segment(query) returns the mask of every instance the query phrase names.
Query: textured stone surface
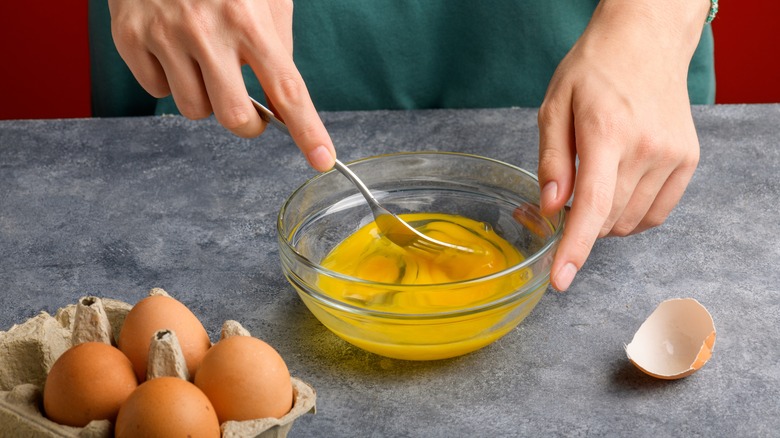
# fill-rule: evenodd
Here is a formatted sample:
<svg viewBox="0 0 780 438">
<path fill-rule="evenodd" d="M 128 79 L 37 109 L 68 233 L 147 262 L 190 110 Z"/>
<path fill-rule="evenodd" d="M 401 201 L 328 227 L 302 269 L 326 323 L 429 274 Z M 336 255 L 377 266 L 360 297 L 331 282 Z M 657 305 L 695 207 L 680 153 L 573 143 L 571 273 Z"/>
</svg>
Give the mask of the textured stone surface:
<svg viewBox="0 0 780 438">
<path fill-rule="evenodd" d="M 780 105 L 696 107 L 694 113 L 702 146 L 701 163 L 682 201 L 663 226 L 635 237 L 601 240 L 567 294 L 547 293 L 529 318 L 501 340 L 473 354 L 444 361 L 417 363 L 386 359 L 354 348 L 331 334 L 310 315 L 281 274 L 275 235 L 275 217 L 286 196 L 313 174 L 289 140 L 273 130 L 252 141 L 234 137 L 211 120 L 194 122 L 178 117 L 0 122 L 0 331 L 44 311 L 52 312 L 88 294 L 136 303 L 152 287 L 163 287 L 191 308 L 216 341 L 223 321 L 233 319 L 276 348 L 289 364 L 291 374 L 311 383 L 318 393 L 317 414 L 301 417 L 290 432 L 293 437 L 356 436 L 424 436 L 428 437 L 546 435 L 585 436 L 770 436 L 780 431 L 780 268 L 780 214 Z M 471 152 L 509 162 L 536 172 L 537 156 L 536 111 L 529 109 L 332 113 L 323 114 L 343 161 L 396 151 L 439 150 Z M 679 381 L 659 381 L 644 375 L 630 364 L 623 349 L 644 319 L 663 300 L 675 297 L 695 297 L 712 313 L 718 333 L 713 356 L 700 372 Z"/>
</svg>

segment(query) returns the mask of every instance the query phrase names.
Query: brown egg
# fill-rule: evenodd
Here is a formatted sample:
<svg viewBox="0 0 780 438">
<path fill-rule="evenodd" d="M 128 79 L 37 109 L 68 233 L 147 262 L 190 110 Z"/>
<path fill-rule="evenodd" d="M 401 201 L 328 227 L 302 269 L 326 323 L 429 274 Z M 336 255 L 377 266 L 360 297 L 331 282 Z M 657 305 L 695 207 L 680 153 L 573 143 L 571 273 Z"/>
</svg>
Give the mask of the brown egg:
<svg viewBox="0 0 780 438">
<path fill-rule="evenodd" d="M 231 336 L 220 341 L 211 348 L 204 358 L 195 376 L 195 383 L 210 399 L 217 413 L 220 423 L 230 420 L 240 421 L 268 417 L 280 418 L 291 410 L 293 398 L 291 378 L 287 366 L 276 350 L 266 343 L 256 338 L 247 336 Z"/>
<path fill-rule="evenodd" d="M 83 427 L 93 420 L 115 419 L 121 405 L 138 385 L 131 363 L 119 350 L 107 344 L 99 342 L 88 342 L 74 346 L 63 353 L 54 364 L 48 374 L 44 388 L 44 410 L 48 418 L 57 423 L 70 426 Z"/>
<path fill-rule="evenodd" d="M 180 344 L 186 362 L 189 375 L 193 375 L 204 355 L 211 345 L 207 332 L 199 320 L 185 305 L 173 298 L 167 296 L 155 295 L 143 299 L 136 304 L 127 315 L 122 327 L 117 343 L 119 348 L 131 361 L 139 382 L 143 382 L 146 378 L 149 349 L 152 337 L 158 330 L 166 329 L 175 332 Z"/>
<path fill-rule="evenodd" d="M 220 425 L 212 405 L 206 396 L 192 383 L 176 377 L 158 377 L 142 383 L 128 398 L 119 411 L 115 427 L 115 438 L 164 437 L 216 438 L 220 437 Z"/>
</svg>

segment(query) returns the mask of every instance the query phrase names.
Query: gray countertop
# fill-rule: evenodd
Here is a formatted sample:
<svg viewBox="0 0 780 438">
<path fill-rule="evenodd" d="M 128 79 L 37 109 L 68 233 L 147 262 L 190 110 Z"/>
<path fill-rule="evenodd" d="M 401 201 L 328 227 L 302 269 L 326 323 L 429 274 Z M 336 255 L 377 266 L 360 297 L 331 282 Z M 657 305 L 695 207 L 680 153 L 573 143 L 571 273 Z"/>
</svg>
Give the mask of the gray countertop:
<svg viewBox="0 0 780 438">
<path fill-rule="evenodd" d="M 12 121 L 0 121 L 0 331 L 44 311 L 53 312 L 87 294 L 136 302 L 152 287 L 162 287 L 189 306 L 216 339 L 222 320 L 235 319 L 281 352 L 293 374 L 313 385 L 318 393 L 318 413 L 297 420 L 290 437 L 615 436 L 778 436 L 780 429 L 780 240 L 780 105 L 694 107 L 702 159 L 683 199 L 663 226 L 634 237 L 601 239 L 568 293 L 548 292 L 531 315 L 508 335 L 480 351 L 453 359 L 431 362 L 401 362 L 366 353 L 333 336 L 307 311 L 281 273 L 275 235 L 276 215 L 286 196 L 313 174 L 288 139 L 272 130 L 255 140 L 238 139 L 211 119 L 197 122 L 178 117 Z M 478 153 L 536 171 L 538 135 L 535 109 L 323 113 L 343 161 L 397 151 L 442 150 Z M 642 374 L 627 361 L 623 346 L 660 301 L 673 297 L 695 297 L 712 313 L 718 334 L 712 359 L 697 373 L 679 381 L 660 381 Z"/>
</svg>

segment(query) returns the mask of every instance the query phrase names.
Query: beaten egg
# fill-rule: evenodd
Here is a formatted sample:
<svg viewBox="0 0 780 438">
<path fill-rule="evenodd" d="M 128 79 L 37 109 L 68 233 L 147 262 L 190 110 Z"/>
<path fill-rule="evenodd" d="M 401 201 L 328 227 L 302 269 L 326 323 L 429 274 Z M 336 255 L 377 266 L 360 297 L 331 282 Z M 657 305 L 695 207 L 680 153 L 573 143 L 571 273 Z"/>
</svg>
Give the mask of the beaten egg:
<svg viewBox="0 0 780 438">
<path fill-rule="evenodd" d="M 491 278 L 490 276 L 523 262 L 523 254 L 486 223 L 461 216 L 436 213 L 415 213 L 399 215 L 421 232 L 436 239 L 472 249 L 470 253 L 449 249 L 435 255 L 401 247 L 383 237 L 375 222 L 365 225 L 336 246 L 321 262 L 322 266 L 332 271 L 363 280 L 359 282 L 336 276 L 320 276 L 318 284 L 323 292 L 336 299 L 366 309 L 410 315 L 455 311 L 491 302 L 519 288 L 533 277 L 530 269 L 519 270 L 516 274 Z M 488 330 L 504 316 L 497 312 L 492 319 L 465 319 L 456 325 L 443 326 L 431 339 L 432 346 L 416 354 L 406 354 L 405 359 L 423 359 L 458 355 L 473 349 L 472 345 L 483 345 L 501 337 L 503 332 Z M 367 345 L 367 341 L 341 336 L 353 343 L 378 353 L 393 357 L 398 356 L 391 345 L 413 344 L 419 333 L 399 325 L 386 325 L 381 329 L 388 343 Z M 453 338 L 463 338 L 464 333 L 473 334 L 472 342 L 450 343 Z M 479 282 L 468 282 L 478 278 L 486 279 Z"/>
<path fill-rule="evenodd" d="M 436 239 L 472 249 L 471 253 L 449 249 L 433 256 L 429 253 L 401 247 L 384 238 L 373 221 L 348 237 L 331 251 L 321 262 L 322 266 L 336 272 L 377 284 L 358 286 L 323 277 L 319 280 L 322 288 L 332 296 L 366 308 L 409 314 L 460 308 L 491 300 L 511 289 L 505 285 L 497 284 L 492 288 L 469 288 L 453 293 L 441 293 L 433 288 L 412 293 L 392 293 L 388 285 L 436 285 L 465 281 L 490 275 L 520 263 L 525 259 L 520 252 L 498 234 L 487 224 L 461 216 L 426 213 L 400 215 L 422 233 Z"/>
</svg>

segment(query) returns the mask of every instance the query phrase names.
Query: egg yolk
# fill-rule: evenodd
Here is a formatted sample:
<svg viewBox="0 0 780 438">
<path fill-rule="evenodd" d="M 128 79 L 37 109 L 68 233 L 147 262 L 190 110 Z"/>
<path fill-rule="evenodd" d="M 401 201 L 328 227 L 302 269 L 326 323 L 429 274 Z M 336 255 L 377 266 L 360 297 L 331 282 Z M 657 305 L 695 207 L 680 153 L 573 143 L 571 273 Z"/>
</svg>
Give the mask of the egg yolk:
<svg viewBox="0 0 780 438">
<path fill-rule="evenodd" d="M 373 283 L 348 283 L 332 278 L 320 277 L 320 287 L 330 296 L 362 307 L 407 314 L 434 312 L 456 309 L 493 300 L 499 295 L 517 289 L 501 282 L 487 282 L 483 284 L 459 287 L 455 283 L 488 276 L 520 263 L 525 259 L 520 252 L 498 234 L 487 224 L 461 216 L 429 213 L 414 213 L 400 216 L 423 234 L 438 240 L 469 248 L 472 252 L 449 249 L 434 254 L 420 250 L 400 247 L 382 236 L 375 222 L 369 223 L 344 240 L 323 259 L 322 266 L 333 271 Z M 404 288 L 405 285 L 431 285 L 430 288 Z M 451 285 L 442 289 L 443 284 Z"/>
<path fill-rule="evenodd" d="M 496 276 L 490 276 L 520 263 L 525 259 L 522 254 L 488 225 L 462 216 L 427 213 L 413 213 L 400 216 L 419 231 L 438 240 L 470 248 L 472 253 L 451 249 L 435 254 L 398 246 L 383 236 L 373 221 L 349 236 L 332 250 L 321 263 L 327 269 L 350 277 L 319 275 L 318 282 L 320 291 L 339 301 L 374 311 L 408 315 L 412 318 L 389 322 L 382 317 L 369 315 L 342 317 L 327 314 L 322 309 L 309 307 L 338 335 L 349 342 L 367 350 L 388 357 L 411 360 L 431 360 L 457 356 L 479 349 L 504 335 L 527 315 L 542 295 L 537 293 L 517 299 L 511 305 L 488 308 L 477 313 L 459 311 L 490 303 L 518 290 L 533 277 L 531 268 L 516 269 Z M 413 315 L 444 314 L 450 315 L 433 321 L 427 319 L 415 320 Z M 357 283 L 355 277 L 366 281 Z"/>
</svg>

